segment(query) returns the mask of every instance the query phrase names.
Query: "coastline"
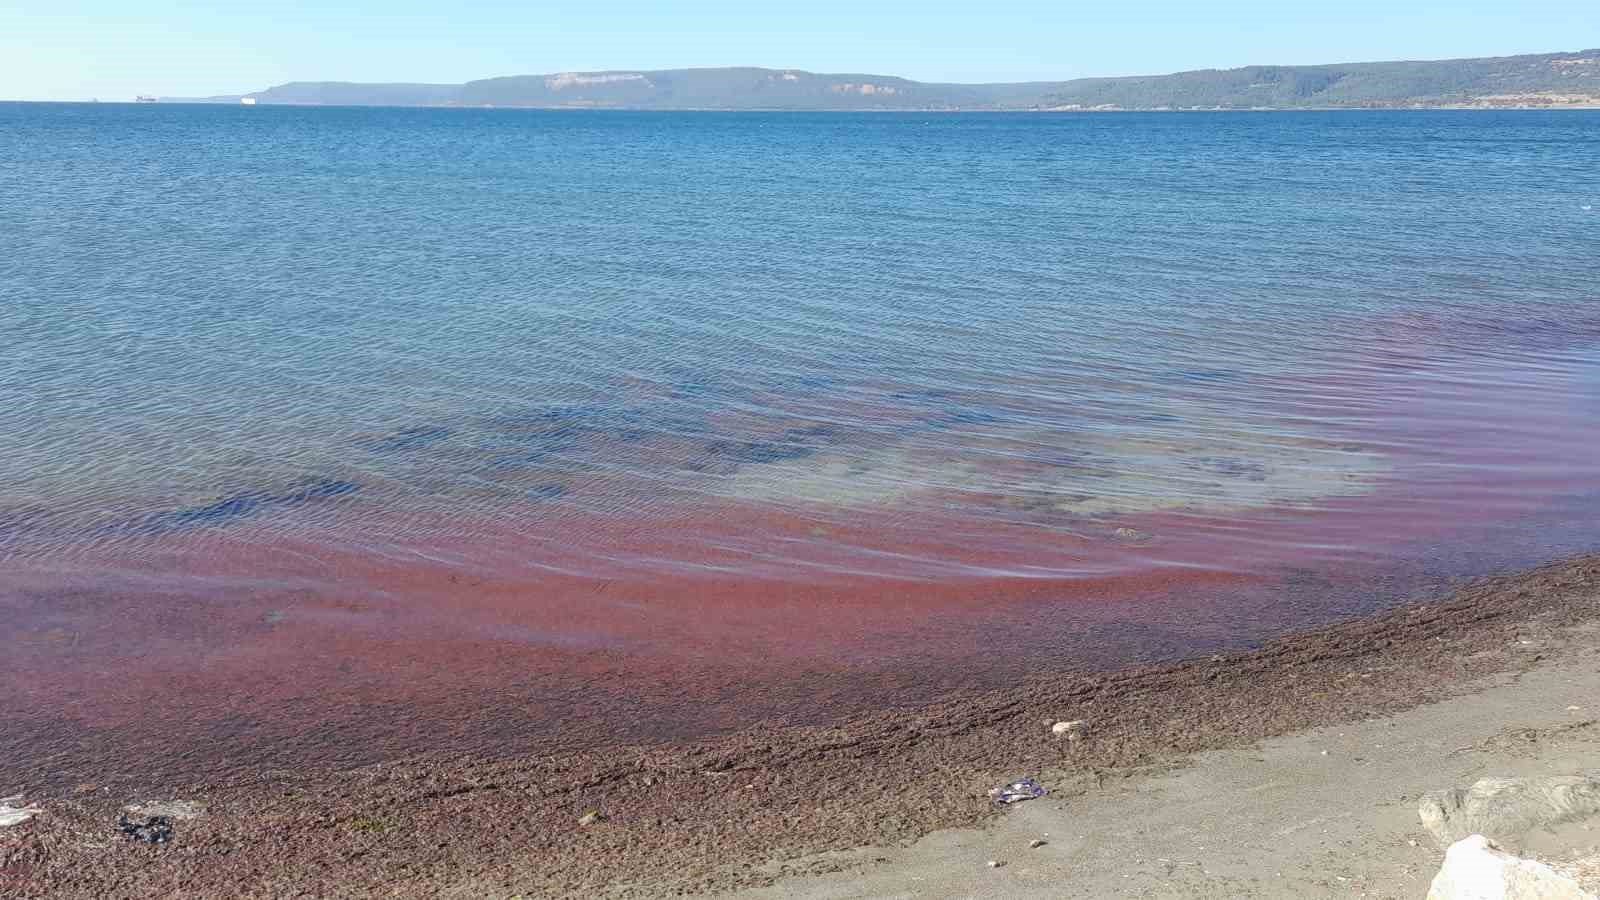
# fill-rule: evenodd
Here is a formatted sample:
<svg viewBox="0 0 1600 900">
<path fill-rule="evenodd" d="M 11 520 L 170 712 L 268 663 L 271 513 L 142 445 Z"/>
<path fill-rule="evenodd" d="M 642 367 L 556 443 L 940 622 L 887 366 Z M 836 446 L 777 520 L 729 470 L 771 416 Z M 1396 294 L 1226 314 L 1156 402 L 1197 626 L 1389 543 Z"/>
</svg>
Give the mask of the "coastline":
<svg viewBox="0 0 1600 900">
<path fill-rule="evenodd" d="M 123 804 L 172 798 L 127 796 L 91 784 L 27 797 L 46 811 L 24 825 L 0 830 L 0 885 L 9 896 L 143 896 L 179 891 L 188 896 L 260 896 L 305 893 L 327 896 L 647 896 L 758 887 L 791 873 L 850 869 L 860 858 L 825 854 L 862 847 L 902 845 L 936 830 L 982 824 L 997 814 L 984 792 L 994 785 L 1030 774 L 1069 797 L 1083 784 L 1182 765 L 1185 757 L 1327 725 L 1380 718 L 1485 687 L 1497 675 L 1527 671 L 1560 658 L 1579 627 L 1600 621 L 1600 556 L 1589 555 L 1521 572 L 1478 579 L 1436 600 L 1284 636 L 1253 650 L 1092 674 L 1037 674 L 1005 689 L 955 696 L 928 707 L 862 714 L 828 727 L 755 725 L 725 737 L 691 743 L 642 745 L 492 762 L 438 754 L 349 770 L 248 772 L 197 787 L 182 798 L 208 804 L 205 817 L 179 822 L 173 844 L 155 848 L 120 839 L 113 827 Z M 1050 738 L 1047 721 L 1088 719 L 1092 738 L 1074 746 Z"/>
</svg>

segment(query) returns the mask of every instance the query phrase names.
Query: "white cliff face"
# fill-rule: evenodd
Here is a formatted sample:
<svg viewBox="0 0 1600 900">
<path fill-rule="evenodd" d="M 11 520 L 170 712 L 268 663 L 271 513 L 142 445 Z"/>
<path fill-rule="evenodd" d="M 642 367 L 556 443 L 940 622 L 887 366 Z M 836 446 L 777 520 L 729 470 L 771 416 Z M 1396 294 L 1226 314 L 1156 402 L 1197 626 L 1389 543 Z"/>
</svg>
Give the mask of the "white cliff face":
<svg viewBox="0 0 1600 900">
<path fill-rule="evenodd" d="M 609 73 L 597 74 L 561 73 L 545 78 L 545 86 L 551 90 L 562 90 L 568 88 L 627 82 L 639 82 L 648 86 L 652 83 L 644 75 L 635 73 Z"/>
</svg>

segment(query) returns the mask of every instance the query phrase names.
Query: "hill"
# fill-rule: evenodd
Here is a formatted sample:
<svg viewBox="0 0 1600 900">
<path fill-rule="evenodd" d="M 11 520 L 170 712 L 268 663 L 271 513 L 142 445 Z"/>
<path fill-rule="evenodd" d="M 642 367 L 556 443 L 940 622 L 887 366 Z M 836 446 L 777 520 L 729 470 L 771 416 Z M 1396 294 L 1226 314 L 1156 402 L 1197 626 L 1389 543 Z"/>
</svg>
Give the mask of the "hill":
<svg viewBox="0 0 1600 900">
<path fill-rule="evenodd" d="M 1273 109 L 1426 106 L 1600 106 L 1600 49 L 1575 52 L 1470 59 L 1293 66 L 1253 66 L 1224 70 L 1201 70 L 1162 75 L 1005 84 L 942 84 L 872 74 L 822 74 L 793 69 L 735 68 L 578 72 L 499 77 L 458 84 L 294 82 L 246 95 L 260 104 L 586 108 L 657 110 L 1017 110 L 1251 108 Z M 239 96 L 204 98 L 207 102 L 238 102 Z"/>
</svg>

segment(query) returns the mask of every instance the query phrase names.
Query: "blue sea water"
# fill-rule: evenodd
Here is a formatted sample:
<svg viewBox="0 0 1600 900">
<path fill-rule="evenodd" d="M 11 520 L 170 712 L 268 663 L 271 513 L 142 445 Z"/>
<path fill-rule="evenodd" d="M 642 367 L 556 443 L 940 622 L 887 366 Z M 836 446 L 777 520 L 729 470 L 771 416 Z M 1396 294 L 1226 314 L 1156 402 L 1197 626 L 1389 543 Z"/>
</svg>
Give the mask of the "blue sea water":
<svg viewBox="0 0 1600 900">
<path fill-rule="evenodd" d="M 1385 472 L 1385 447 L 1349 446 L 1349 420 L 1287 415 L 1300 402 L 1340 409 L 1336 386 L 1285 387 L 1408 323 L 1437 337 L 1461 378 L 1489 377 L 1536 333 L 1552 385 L 1593 406 L 1596 303 L 1600 290 L 1600 112 L 1411 111 L 1096 115 L 659 113 L 0 103 L 0 555 L 50 558 L 197 529 L 227 530 L 248 546 L 332 514 L 390 516 L 397 542 L 459 536 L 449 514 L 535 522 L 551 508 L 640 515 L 707 496 L 755 499 L 788 508 L 984 503 L 1007 493 L 1085 518 L 1193 505 L 1315 504 Z M 1049 465 L 1078 467 L 1058 480 L 1038 472 Z"/>
</svg>

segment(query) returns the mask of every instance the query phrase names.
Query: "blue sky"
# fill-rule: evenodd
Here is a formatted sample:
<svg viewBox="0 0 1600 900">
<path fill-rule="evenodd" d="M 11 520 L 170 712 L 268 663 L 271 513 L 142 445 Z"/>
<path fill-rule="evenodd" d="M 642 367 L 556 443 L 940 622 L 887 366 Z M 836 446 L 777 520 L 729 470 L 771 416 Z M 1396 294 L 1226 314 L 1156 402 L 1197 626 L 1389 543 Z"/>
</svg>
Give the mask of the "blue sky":
<svg viewBox="0 0 1600 900">
<path fill-rule="evenodd" d="M 637 0 L 564 0 L 528 3 L 509 0 L 272 2 L 237 4 L 224 0 L 0 0 L 0 99 L 126 99 L 137 93 L 184 95 L 245 92 L 292 80 L 330 80 L 455 82 L 497 75 L 593 69 L 749 65 L 888 74 L 940 81 L 1044 80 L 1269 63 L 1306 63 L 1405 58 L 1425 59 L 1583 49 L 1600 45 L 1600 2 L 1592 0 L 1455 0 L 1451 2 L 1388 0 L 1122 0 L 1029 0 L 997 4 L 932 2 L 697 0 L 658 5 Z"/>
</svg>

